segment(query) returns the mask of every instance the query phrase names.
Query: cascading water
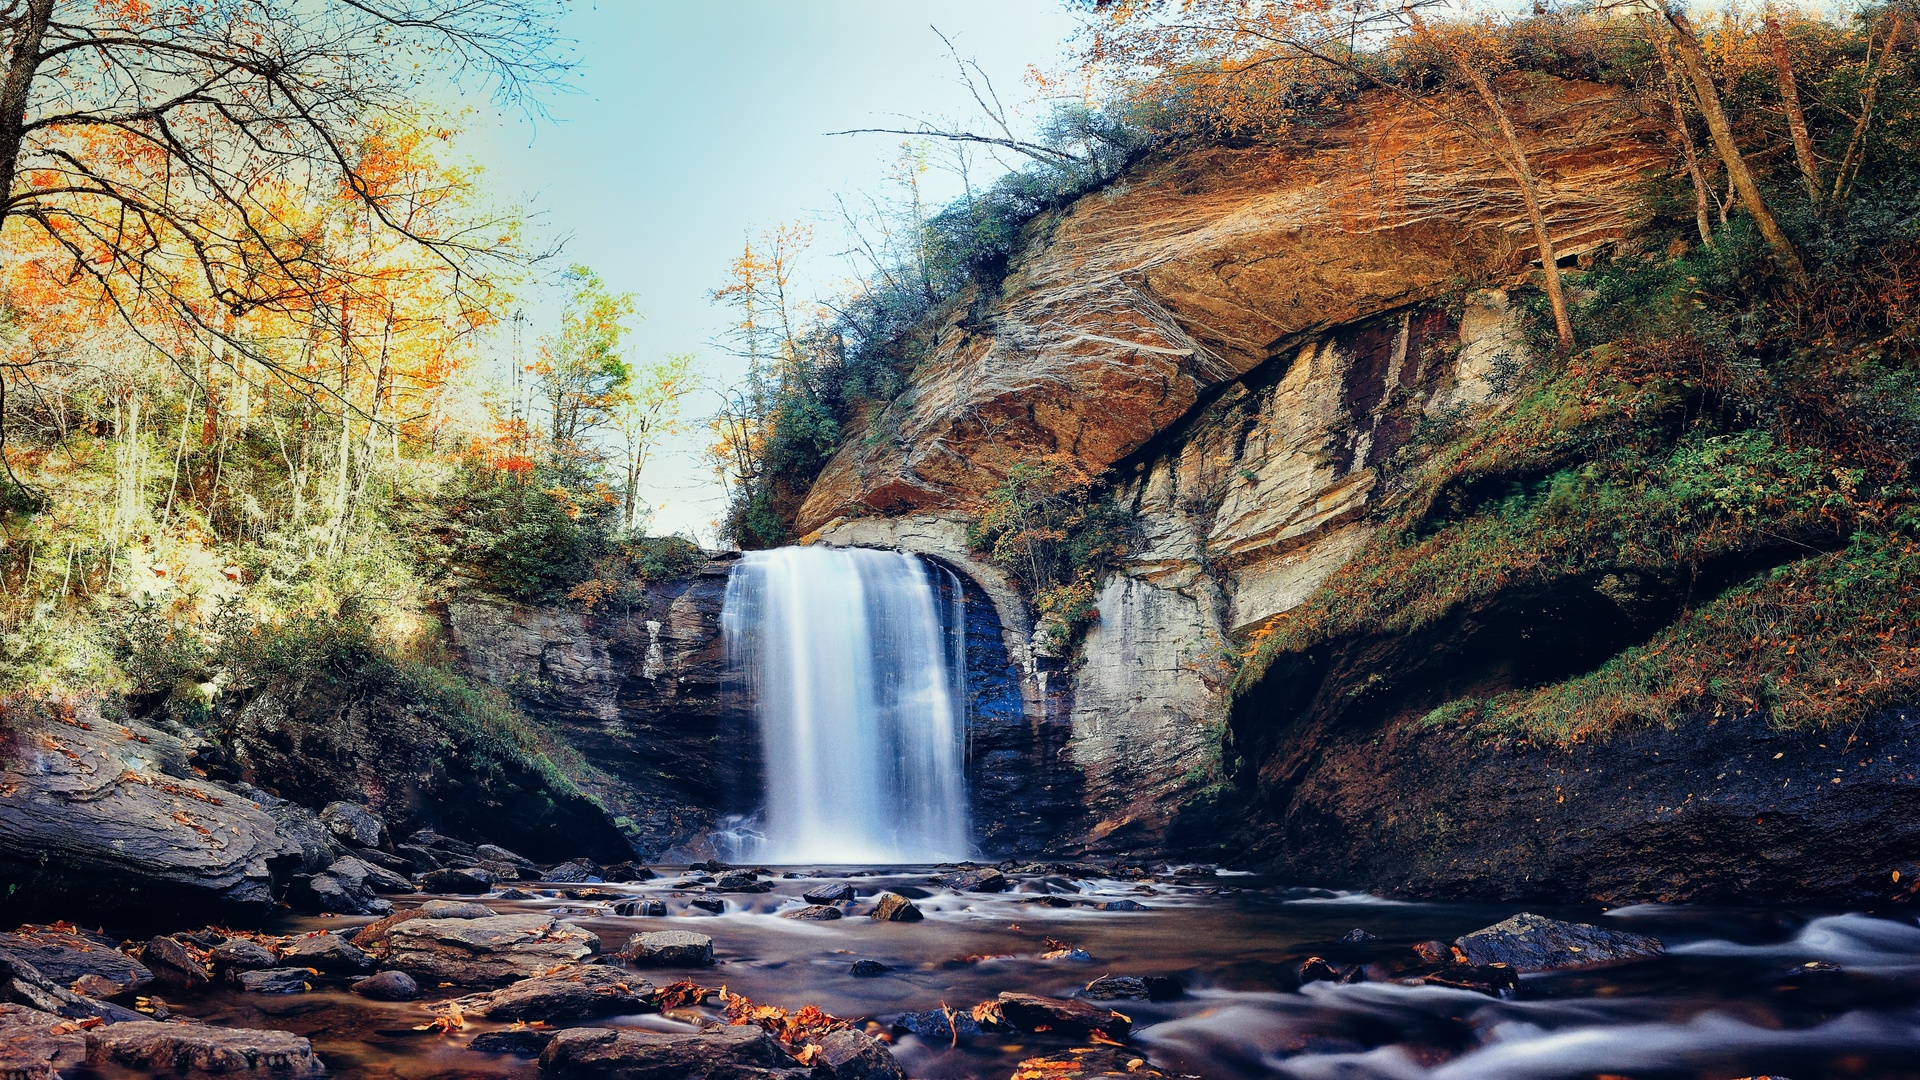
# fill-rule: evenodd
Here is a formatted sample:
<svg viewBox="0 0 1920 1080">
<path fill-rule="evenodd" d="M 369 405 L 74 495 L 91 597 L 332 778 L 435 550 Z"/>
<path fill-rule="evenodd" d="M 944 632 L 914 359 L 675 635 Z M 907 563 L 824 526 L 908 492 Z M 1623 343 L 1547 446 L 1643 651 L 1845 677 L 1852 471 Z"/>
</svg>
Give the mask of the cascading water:
<svg viewBox="0 0 1920 1080">
<path fill-rule="evenodd" d="M 733 569 L 727 585 L 722 622 L 730 662 L 749 694 L 762 737 L 766 804 L 758 838 L 737 856 L 774 863 L 913 863 L 962 859 L 970 854 L 965 777 L 965 625 L 960 582 L 951 572 L 899 551 L 798 546 L 746 554 Z"/>
</svg>

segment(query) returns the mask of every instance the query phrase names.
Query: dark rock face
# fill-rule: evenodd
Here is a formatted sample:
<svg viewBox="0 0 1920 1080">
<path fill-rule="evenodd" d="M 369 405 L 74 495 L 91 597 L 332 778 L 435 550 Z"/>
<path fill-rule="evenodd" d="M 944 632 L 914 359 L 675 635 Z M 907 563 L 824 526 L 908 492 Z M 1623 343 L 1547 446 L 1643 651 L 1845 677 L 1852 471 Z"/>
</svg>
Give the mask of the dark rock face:
<svg viewBox="0 0 1920 1080">
<path fill-rule="evenodd" d="M 1306 720 L 1281 746 L 1268 726 L 1302 707 L 1279 698 L 1280 686 L 1273 678 L 1235 719 L 1237 739 L 1259 774 L 1250 808 L 1255 824 L 1236 835 L 1274 868 L 1299 880 L 1375 888 L 1407 895 L 1544 900 L 1873 903 L 1888 900 L 1896 891 L 1884 868 L 1903 864 L 1920 845 L 1920 708 L 1887 709 L 1846 732 L 1788 732 L 1754 716 L 1693 717 L 1672 728 L 1639 731 L 1566 749 L 1476 742 L 1456 731 L 1427 729 L 1408 719 L 1381 728 Z M 1318 698 L 1336 696 L 1355 683 L 1349 656 L 1329 655 L 1326 674 L 1294 692 Z M 1377 644 L 1363 653 L 1392 664 Z"/>
<path fill-rule="evenodd" d="M 257 919 L 271 904 L 274 872 L 293 868 L 301 849 L 282 835 L 274 819 L 256 802 L 195 776 L 190 763 L 193 747 L 180 736 L 131 720 L 123 723 L 104 720 L 95 702 L 83 701 L 68 715 L 12 715 L 17 738 L 0 760 L 0 779 L 11 793 L 0 802 L 0 877 L 15 887 L 0 899 L 0 912 L 14 919 L 115 917 L 146 923 Z"/>
<path fill-rule="evenodd" d="M 1454 945 L 1475 965 L 1504 964 L 1521 973 L 1590 966 L 1656 957 L 1664 952 L 1664 945 L 1658 938 L 1556 920 L 1525 912 L 1492 926 L 1460 937 Z"/>
<path fill-rule="evenodd" d="M 345 801 L 336 801 L 323 808 L 318 815 L 320 820 L 341 843 L 366 848 L 379 848 L 388 840 L 386 823 L 362 805 Z"/>
<path fill-rule="evenodd" d="M 478 867 L 465 867 L 433 870 L 423 876 L 421 882 L 422 888 L 429 892 L 476 895 L 487 893 L 498 880 L 493 873 Z"/>
<path fill-rule="evenodd" d="M 604 1077 L 632 1080 L 813 1080 L 813 1070 L 803 1067 L 763 1029 L 750 1026 L 729 1026 L 695 1034 L 669 1034 L 646 1031 L 578 1028 L 558 1032 L 540 1055 L 541 1074 L 556 1077 Z"/>
<path fill-rule="evenodd" d="M 473 595 L 450 602 L 446 621 L 466 672 L 508 691 L 523 710 L 555 732 L 589 764 L 581 786 L 604 802 L 635 849 L 649 859 L 670 848 L 692 849 L 725 813 L 747 812 L 759 796 L 759 750 L 750 714 L 729 690 L 719 619 L 730 561 L 722 558 L 689 577 L 647 585 L 644 601 L 618 611 L 587 615 L 561 609 L 521 607 Z M 610 860 L 632 858 L 632 850 L 601 856 Z"/>
<path fill-rule="evenodd" d="M 69 986 L 85 975 L 104 979 L 114 994 L 136 990 L 152 981 L 153 973 L 143 965 L 118 951 L 115 941 L 78 931 L 68 932 L 45 927 L 27 926 L 14 933 L 0 934 L 0 949 L 29 964 L 56 985 Z"/>
<path fill-rule="evenodd" d="M 372 827 L 351 806 L 400 835 L 427 826 L 452 834 L 491 841 L 539 858 L 559 859 L 582 854 L 611 859 L 628 857 L 631 852 L 605 812 L 581 794 L 556 783 L 529 757 L 481 752 L 467 721 L 452 720 L 393 685 L 371 678 L 267 685 L 253 692 L 222 718 L 220 745 L 203 748 L 194 762 L 217 780 L 253 784 L 302 805 L 330 808 L 329 835 L 353 837 L 353 844 L 367 849 Z"/>
</svg>

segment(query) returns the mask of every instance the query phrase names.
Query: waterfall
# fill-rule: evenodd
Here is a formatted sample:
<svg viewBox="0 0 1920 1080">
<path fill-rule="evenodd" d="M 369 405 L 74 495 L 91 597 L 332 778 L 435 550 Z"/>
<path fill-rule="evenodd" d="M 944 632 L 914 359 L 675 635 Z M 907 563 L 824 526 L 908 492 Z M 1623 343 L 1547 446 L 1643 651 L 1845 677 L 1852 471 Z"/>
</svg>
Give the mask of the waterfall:
<svg viewBox="0 0 1920 1080">
<path fill-rule="evenodd" d="M 761 736 L 766 784 L 761 845 L 740 857 L 775 863 L 913 863 L 962 859 L 970 855 L 965 778 L 965 623 L 960 582 L 952 572 L 898 551 L 813 546 L 749 553 L 732 569 L 721 618 L 729 661 L 752 701 Z"/>
</svg>

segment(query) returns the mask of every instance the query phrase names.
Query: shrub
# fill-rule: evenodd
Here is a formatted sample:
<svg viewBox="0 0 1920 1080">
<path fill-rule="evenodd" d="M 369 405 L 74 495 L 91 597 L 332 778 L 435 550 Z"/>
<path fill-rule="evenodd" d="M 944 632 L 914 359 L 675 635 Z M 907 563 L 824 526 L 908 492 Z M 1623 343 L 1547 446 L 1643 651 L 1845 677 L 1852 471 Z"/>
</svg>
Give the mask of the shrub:
<svg viewBox="0 0 1920 1080">
<path fill-rule="evenodd" d="M 1071 458 L 1017 464 L 1003 481 L 989 492 L 968 532 L 969 545 L 1025 587 L 1034 605 L 1046 654 L 1063 657 L 1070 654 L 1098 613 L 1094 605 L 1095 587 L 1102 574 L 1123 557 L 1134 541 L 1133 518 L 1099 491 Z"/>
</svg>

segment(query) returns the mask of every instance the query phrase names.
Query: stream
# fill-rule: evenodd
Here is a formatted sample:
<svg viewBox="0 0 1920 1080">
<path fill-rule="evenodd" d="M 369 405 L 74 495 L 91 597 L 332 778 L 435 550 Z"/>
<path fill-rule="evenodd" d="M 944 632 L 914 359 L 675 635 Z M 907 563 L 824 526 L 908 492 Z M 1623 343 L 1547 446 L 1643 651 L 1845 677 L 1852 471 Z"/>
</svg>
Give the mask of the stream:
<svg viewBox="0 0 1920 1080">
<path fill-rule="evenodd" d="M 960 1012 L 1009 990 L 1065 997 L 1101 975 L 1170 975 L 1185 987 L 1176 1000 L 1106 1002 L 1134 1020 L 1132 1043 L 1162 1070 L 1222 1080 L 1262 1077 L 1418 1080 L 1723 1080 L 1765 1074 L 1802 1080 L 1847 1077 L 1920 1080 L 1920 929 L 1910 911 L 1875 915 L 1804 910 L 1639 906 L 1616 909 L 1400 902 L 1284 886 L 1252 875 L 1162 874 L 1149 881 L 1014 873 L 1004 894 L 958 893 L 927 884 L 933 867 L 800 869 L 765 894 L 727 894 L 724 915 L 692 908 L 676 874 L 643 884 L 591 888 L 666 901 L 666 918 L 615 918 L 607 900 L 485 900 L 494 910 L 560 913 L 600 935 L 609 954 L 639 931 L 685 928 L 712 936 L 718 962 L 711 970 L 647 970 L 645 977 L 660 985 L 685 976 L 791 1010 L 810 1003 L 842 1017 L 879 1019 L 949 1006 Z M 471 1036 L 503 1025 L 476 1022 L 450 1035 L 414 1030 L 431 1017 L 423 1002 L 385 1004 L 361 1000 L 331 980 L 310 993 L 275 997 L 217 989 L 171 1004 L 181 1013 L 229 1025 L 279 1028 L 308 1036 L 335 1076 L 409 1078 L 536 1076 L 533 1059 L 468 1051 Z M 1403 952 L 1416 941 L 1457 938 L 1522 910 L 1660 937 L 1668 947 L 1662 958 L 1609 967 L 1525 976 L 1510 1000 L 1450 988 L 1382 982 L 1297 984 L 1297 967 L 1312 954 L 1351 964 Z M 928 1038 L 896 1031 L 893 1051 L 910 1076 L 925 1080 L 1006 1079 L 1021 1061 L 1086 1043 L 1042 1033 Z M 823 923 L 778 918 L 809 887 L 840 881 L 913 895 L 926 920 L 896 924 L 854 916 Z M 276 932 L 335 929 L 366 919 L 287 917 Z M 589 1022 L 694 1030 L 658 1014 Z M 1050 939 L 1082 950 L 1090 959 L 1041 959 Z M 849 974 L 854 959 L 878 960 L 892 970 L 875 978 Z M 1125 899 L 1146 905 L 1143 911 L 1100 911 L 1090 904 Z M 1339 940 L 1356 928 L 1378 939 L 1349 945 Z M 1076 906 L 1048 907 L 1045 896 L 1069 898 Z"/>
</svg>

